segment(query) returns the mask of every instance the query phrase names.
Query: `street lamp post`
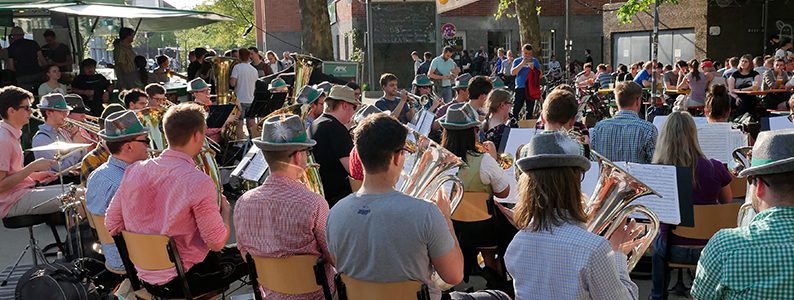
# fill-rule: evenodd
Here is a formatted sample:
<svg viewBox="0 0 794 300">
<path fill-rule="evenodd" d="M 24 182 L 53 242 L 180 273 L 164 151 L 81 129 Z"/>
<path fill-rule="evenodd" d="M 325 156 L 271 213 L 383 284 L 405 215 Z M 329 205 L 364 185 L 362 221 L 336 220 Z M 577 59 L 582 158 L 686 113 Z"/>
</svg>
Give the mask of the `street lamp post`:
<svg viewBox="0 0 794 300">
<path fill-rule="evenodd" d="M 652 64 L 651 93 L 651 105 L 655 105 L 656 98 L 661 96 L 656 94 L 660 91 L 657 90 L 657 69 L 656 64 L 658 64 L 659 31 L 659 10 L 660 0 L 655 0 L 654 13 L 654 20 L 652 42 Z M 648 109 L 646 109 L 645 114 L 645 119 L 649 118 L 648 117 Z"/>
<path fill-rule="evenodd" d="M 373 91 L 374 83 L 374 56 L 373 49 L 374 51 L 373 40 L 373 30 L 374 30 L 372 22 L 373 21 L 372 14 L 373 13 L 372 6 L 372 0 L 366 0 L 366 28 L 367 26 L 366 43 L 367 65 L 368 81 L 369 89 Z"/>
</svg>

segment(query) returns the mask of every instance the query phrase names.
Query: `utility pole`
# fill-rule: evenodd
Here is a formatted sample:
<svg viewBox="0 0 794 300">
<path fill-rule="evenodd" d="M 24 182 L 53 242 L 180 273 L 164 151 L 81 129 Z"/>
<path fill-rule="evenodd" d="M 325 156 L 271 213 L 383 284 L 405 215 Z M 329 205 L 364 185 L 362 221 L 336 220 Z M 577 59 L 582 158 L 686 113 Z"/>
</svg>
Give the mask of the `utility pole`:
<svg viewBox="0 0 794 300">
<path fill-rule="evenodd" d="M 569 32 L 570 10 L 570 0 L 565 0 L 565 32 L 564 43 L 565 59 L 564 74 L 566 83 L 569 83 L 571 74 L 569 74 L 570 54 L 571 49 L 572 51 L 572 42 L 569 37 Z"/>
<path fill-rule="evenodd" d="M 372 0 L 366 0 L 366 24 L 367 28 L 366 41 L 367 66 L 368 80 L 369 89 L 373 90 L 375 85 L 374 82 L 374 57 L 373 34 L 373 30 L 374 30 L 372 22 L 373 20 L 372 15 L 373 11 L 372 6 Z"/>
<path fill-rule="evenodd" d="M 651 91 L 651 101 L 650 105 L 655 105 L 657 97 L 661 98 L 661 95 L 657 95 L 658 92 L 657 87 L 657 69 L 656 65 L 658 62 L 659 33 L 659 10 L 660 0 L 655 0 L 654 15 L 654 20 L 652 42 L 652 62 L 654 65 L 652 66 Z M 648 117 L 648 109 L 646 109 L 645 114 L 646 121 Z"/>
</svg>

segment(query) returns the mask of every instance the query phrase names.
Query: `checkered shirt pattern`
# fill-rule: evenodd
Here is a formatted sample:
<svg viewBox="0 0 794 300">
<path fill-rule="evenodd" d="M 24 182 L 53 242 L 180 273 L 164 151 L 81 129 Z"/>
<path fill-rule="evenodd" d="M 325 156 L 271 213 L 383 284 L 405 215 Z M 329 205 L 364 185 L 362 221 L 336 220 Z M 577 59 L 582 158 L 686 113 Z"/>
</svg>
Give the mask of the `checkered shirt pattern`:
<svg viewBox="0 0 794 300">
<path fill-rule="evenodd" d="M 135 163 L 127 167 L 120 185 L 107 210 L 105 224 L 112 236 L 124 230 L 145 234 L 159 234 L 171 237 L 175 242 L 186 272 L 195 264 L 204 261 L 209 251 L 208 244 L 224 243 L 230 230 L 224 223 L 221 215 L 214 183 L 210 177 L 197 169 L 192 157 L 185 153 L 166 149 L 159 157 Z M 175 269 L 153 271 L 137 268 L 139 277 L 150 284 L 159 285 L 167 283 L 177 276 Z"/>
<path fill-rule="evenodd" d="M 651 163 L 657 137 L 657 130 L 654 125 L 640 118 L 636 112 L 624 110 L 620 110 L 613 118 L 600 121 L 596 125 L 590 132 L 592 149 L 612 161 L 623 161 L 646 164 Z"/>
<path fill-rule="evenodd" d="M 627 269 L 627 258 L 622 252 L 614 252 L 606 239 L 589 232 L 585 229 L 583 224 L 564 223 L 560 226 L 553 227 L 550 231 L 533 232 L 525 229 L 518 232 L 508 247 L 505 256 L 505 262 L 507 269 L 514 279 L 515 299 L 638 299 L 638 288 L 629 277 Z"/>
<path fill-rule="evenodd" d="M 693 298 L 701 299 L 794 299 L 794 207 L 772 207 L 756 215 L 750 226 L 721 230 L 712 237 L 703 251 L 699 260 L 695 278 L 691 291 Z"/>
<path fill-rule="evenodd" d="M 326 240 L 326 222 L 329 212 L 328 202 L 321 196 L 308 190 L 303 184 L 284 176 L 270 175 L 261 186 L 247 192 L 237 201 L 234 212 L 237 246 L 241 252 L 263 257 L 287 257 L 295 255 L 312 255 L 330 257 Z M 277 300 L 324 299 L 322 291 L 299 295 L 285 295 L 262 289 L 264 298 Z M 329 263 L 325 267 L 329 286 L 333 288 L 333 279 L 335 271 Z"/>
</svg>

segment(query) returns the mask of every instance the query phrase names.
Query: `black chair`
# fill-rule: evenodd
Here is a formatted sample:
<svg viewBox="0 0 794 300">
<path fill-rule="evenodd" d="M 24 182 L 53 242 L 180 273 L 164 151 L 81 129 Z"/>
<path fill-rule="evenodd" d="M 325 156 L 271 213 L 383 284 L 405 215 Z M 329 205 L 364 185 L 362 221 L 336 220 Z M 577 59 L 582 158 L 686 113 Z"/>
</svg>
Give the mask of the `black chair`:
<svg viewBox="0 0 794 300">
<path fill-rule="evenodd" d="M 65 224 L 65 218 L 62 213 L 52 213 L 43 215 L 28 215 L 9 217 L 3 218 L 3 223 L 6 228 L 11 229 L 28 228 L 29 236 L 29 241 L 18 257 L 11 270 L 0 284 L 0 286 L 5 286 L 9 279 L 16 269 L 27 251 L 30 250 L 34 267 L 39 265 L 39 258 L 46 263 L 46 259 L 42 250 L 38 245 L 33 232 L 33 227 L 40 224 L 45 224 L 49 225 L 55 239 L 56 243 L 46 246 L 45 250 L 57 245 L 62 252 L 63 248 L 59 235 L 55 226 Z"/>
</svg>

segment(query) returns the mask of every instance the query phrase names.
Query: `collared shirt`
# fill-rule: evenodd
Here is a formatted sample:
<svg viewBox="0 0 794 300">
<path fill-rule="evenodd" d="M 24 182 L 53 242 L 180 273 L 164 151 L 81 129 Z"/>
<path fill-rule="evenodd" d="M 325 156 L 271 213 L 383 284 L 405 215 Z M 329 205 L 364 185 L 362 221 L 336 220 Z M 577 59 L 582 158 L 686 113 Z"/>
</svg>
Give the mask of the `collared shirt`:
<svg viewBox="0 0 794 300">
<path fill-rule="evenodd" d="M 225 241 L 228 230 L 221 217 L 215 185 L 210 177 L 197 169 L 190 155 L 166 148 L 159 157 L 132 164 L 128 167 L 116 193 L 107 210 L 105 224 L 111 234 L 116 234 L 123 230 L 146 234 L 161 234 L 171 237 L 175 242 L 186 272 L 195 264 L 203 261 L 209 252 L 208 244 L 217 244 Z M 167 283 L 177 276 L 175 269 L 153 271 L 137 268 L 139 277 L 150 284 L 159 285 Z"/>
<path fill-rule="evenodd" d="M 636 112 L 624 110 L 616 112 L 613 118 L 600 121 L 596 125 L 590 132 L 592 149 L 612 161 L 623 161 L 646 164 L 651 163 L 657 137 L 657 129 L 651 123 L 640 118 Z"/>
<path fill-rule="evenodd" d="M 110 156 L 110 152 L 104 147 L 100 145 L 97 145 L 96 148 L 91 151 L 85 156 L 83 158 L 81 162 L 80 175 L 81 181 L 85 186 L 87 183 L 87 181 L 92 172 L 98 168 L 103 164 L 108 161 Z"/>
<path fill-rule="evenodd" d="M 111 156 L 108 161 L 91 174 L 87 182 L 85 195 L 86 207 L 91 214 L 98 215 L 105 215 L 106 210 L 117 190 L 122 180 L 125 171 L 129 164 L 112 156 Z M 123 270 L 124 267 L 118 251 L 114 244 L 102 244 L 103 254 L 108 265 L 115 269 Z"/>
<path fill-rule="evenodd" d="M 32 147 L 36 147 L 48 145 L 58 141 L 67 142 L 72 142 L 71 139 L 61 134 L 59 130 L 46 123 L 39 125 L 38 130 L 32 140 Z M 79 163 L 86 152 L 85 150 L 79 150 L 62 159 L 60 165 L 55 164 L 51 167 L 50 171 L 58 172 L 61 169 L 65 169 Z M 36 151 L 33 156 L 37 159 L 42 158 L 54 160 L 57 151 Z"/>
<path fill-rule="evenodd" d="M 6 176 L 10 176 L 20 171 L 24 168 L 24 158 L 20 140 L 22 132 L 16 128 L 4 121 L 0 121 L 0 171 L 7 172 Z M 5 217 L 12 207 L 26 194 L 30 192 L 35 183 L 29 176 L 15 186 L 4 192 L 0 192 L 0 217 Z"/>
<path fill-rule="evenodd" d="M 794 299 L 794 237 L 794 208 L 778 206 L 764 210 L 755 216 L 751 224 L 745 227 L 722 229 L 713 236 L 702 252 L 691 291 L 692 296 L 698 299 Z"/>
<path fill-rule="evenodd" d="M 507 269 L 513 277 L 516 299 L 638 299 L 638 287 L 630 280 L 627 268 L 627 257 L 623 253 L 613 251 L 607 240 L 586 230 L 583 224 L 564 223 L 560 226 L 553 227 L 551 231 L 543 231 L 533 232 L 525 229 L 518 232 L 506 250 L 505 261 Z"/>
<path fill-rule="evenodd" d="M 310 191 L 302 184 L 289 178 L 277 175 L 270 175 L 261 186 L 245 193 L 236 203 L 234 218 L 237 245 L 241 252 L 246 252 L 256 256 L 280 258 L 296 255 L 314 255 L 326 258 L 330 257 L 325 237 L 326 222 L 329 212 L 328 204 L 323 197 Z M 322 290 L 306 295 L 283 295 L 270 291 L 263 291 L 267 299 L 323 299 Z M 334 269 L 329 263 L 325 267 L 329 285 L 333 287 Z"/>
</svg>

